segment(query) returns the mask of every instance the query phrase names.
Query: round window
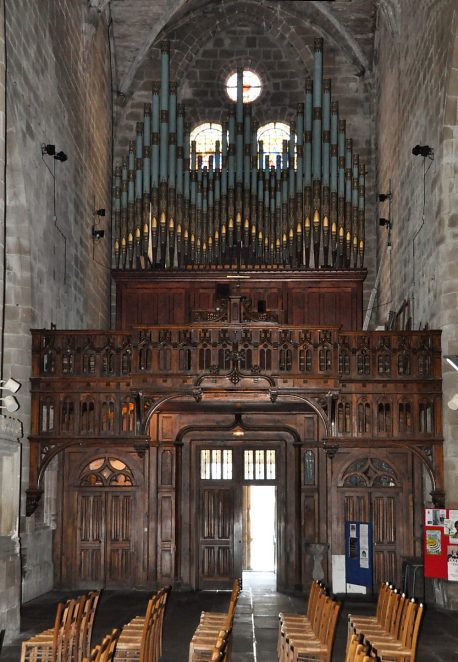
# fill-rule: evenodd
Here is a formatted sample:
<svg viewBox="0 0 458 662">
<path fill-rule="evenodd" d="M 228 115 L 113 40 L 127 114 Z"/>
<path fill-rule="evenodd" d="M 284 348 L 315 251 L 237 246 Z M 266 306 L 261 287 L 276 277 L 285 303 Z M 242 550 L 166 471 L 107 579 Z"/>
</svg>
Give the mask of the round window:
<svg viewBox="0 0 458 662">
<path fill-rule="evenodd" d="M 254 71 L 247 69 L 243 69 L 243 103 L 250 103 L 257 99 L 261 93 L 262 89 L 261 81 L 258 75 Z M 226 90 L 229 97 L 232 101 L 237 101 L 237 72 L 233 72 L 226 80 Z"/>
</svg>

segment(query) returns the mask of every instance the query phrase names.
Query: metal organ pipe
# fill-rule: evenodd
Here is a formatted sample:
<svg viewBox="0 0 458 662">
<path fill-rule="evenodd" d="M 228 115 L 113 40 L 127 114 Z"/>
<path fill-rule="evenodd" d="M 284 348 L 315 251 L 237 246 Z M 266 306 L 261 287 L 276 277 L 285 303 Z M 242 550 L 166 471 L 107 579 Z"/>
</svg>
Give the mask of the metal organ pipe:
<svg viewBox="0 0 458 662">
<path fill-rule="evenodd" d="M 190 127 L 183 104 L 177 103 L 177 85 L 170 81 L 170 47 L 168 41 L 161 44 L 161 81 L 153 83 L 151 103 L 145 104 L 143 122 L 137 123 L 135 140 L 130 142 L 127 157 L 115 169 L 113 184 L 114 260 L 116 269 L 129 269 L 258 268 L 281 269 L 361 269 L 364 261 L 365 189 L 365 166 L 354 152 L 352 140 L 346 137 L 345 120 L 339 118 L 338 102 L 331 96 L 331 81 L 323 77 L 323 41 L 317 38 L 314 43 L 313 81 L 306 79 L 303 103 L 298 103 L 295 121 L 291 122 L 289 141 L 285 141 L 274 165 L 270 165 L 263 141 L 257 141 L 258 121 L 251 115 L 255 108 L 243 104 L 243 69 L 237 69 L 237 99 L 222 126 L 222 136 L 205 167 L 190 140 Z"/>
</svg>

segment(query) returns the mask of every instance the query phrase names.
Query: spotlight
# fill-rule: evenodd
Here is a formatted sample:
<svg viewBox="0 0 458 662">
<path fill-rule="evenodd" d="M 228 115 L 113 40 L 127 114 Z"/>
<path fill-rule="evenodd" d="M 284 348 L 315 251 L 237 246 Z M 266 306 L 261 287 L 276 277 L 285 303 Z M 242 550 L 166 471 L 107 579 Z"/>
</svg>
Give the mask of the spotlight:
<svg viewBox="0 0 458 662">
<path fill-rule="evenodd" d="M 383 227 L 383 226 L 387 226 L 389 230 L 390 228 L 391 230 L 392 225 L 390 220 L 385 218 L 379 218 L 379 225 Z"/>
<path fill-rule="evenodd" d="M 58 153 L 54 155 L 54 158 L 59 161 L 64 162 L 68 159 L 67 155 L 62 151 L 59 151 Z"/>
<path fill-rule="evenodd" d="M 453 410 L 456 411 L 458 408 L 458 393 L 454 395 L 448 403 L 448 407 Z"/>
<path fill-rule="evenodd" d="M 55 154 L 55 145 L 51 144 L 44 144 L 44 142 L 41 146 L 42 152 L 42 154 L 46 154 L 50 156 L 54 156 Z"/>
<path fill-rule="evenodd" d="M 96 229 L 94 226 L 92 229 L 92 235 L 94 240 L 97 241 L 103 238 L 105 233 L 105 231 L 104 230 Z"/>
<path fill-rule="evenodd" d="M 387 200 L 391 200 L 392 198 L 392 194 L 390 193 L 380 193 L 378 196 L 379 201 L 382 202 L 386 201 Z"/>
<path fill-rule="evenodd" d="M 21 387 L 21 383 L 12 378 L 7 379 L 9 380 L 4 381 L 4 380 L 0 381 L 0 389 L 8 390 L 12 393 L 16 393 L 20 388 Z"/>
<path fill-rule="evenodd" d="M 412 154 L 416 156 L 420 155 L 425 158 L 433 155 L 433 148 L 427 145 L 421 145 L 417 144 L 412 150 Z"/>
<path fill-rule="evenodd" d="M 453 355 L 449 356 L 444 356 L 444 357 L 449 364 L 457 371 L 458 371 L 458 356 L 456 355 Z"/>
<path fill-rule="evenodd" d="M 98 209 L 93 213 L 96 215 L 103 217 L 106 215 L 106 210 L 103 208 L 99 209 Z"/>
<path fill-rule="evenodd" d="M 8 412 L 14 412 L 18 410 L 19 408 L 19 404 L 15 397 L 13 395 L 9 395 L 2 398 L 0 398 L 0 403 L 4 403 L 5 404 L 0 404 L 0 409 L 7 409 Z"/>
</svg>

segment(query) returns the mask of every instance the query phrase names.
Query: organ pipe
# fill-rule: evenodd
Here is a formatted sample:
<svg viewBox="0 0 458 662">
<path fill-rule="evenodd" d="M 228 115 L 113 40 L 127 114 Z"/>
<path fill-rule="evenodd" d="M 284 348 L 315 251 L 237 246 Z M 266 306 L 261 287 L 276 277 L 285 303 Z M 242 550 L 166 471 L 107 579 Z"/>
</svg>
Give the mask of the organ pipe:
<svg viewBox="0 0 458 662">
<path fill-rule="evenodd" d="M 323 77 L 323 41 L 317 38 L 314 43 L 313 79 L 306 79 L 303 102 L 297 105 L 295 120 L 290 123 L 290 139 L 285 141 L 274 165 L 270 163 L 265 144 L 257 139 L 258 122 L 252 114 L 254 107 L 243 104 L 243 69 L 237 69 L 237 98 L 222 125 L 222 135 L 206 165 L 197 155 L 195 142 L 190 142 L 190 125 L 183 105 L 177 101 L 177 84 L 170 81 L 170 47 L 168 41 L 161 44 L 161 79 L 152 85 L 151 103 L 145 103 L 143 121 L 136 124 L 136 135 L 123 162 L 115 166 L 113 190 L 114 263 L 117 269 L 269 268 L 274 269 L 362 269 L 364 262 L 365 234 L 365 166 L 354 152 L 352 138 L 346 137 L 346 121 L 339 117 L 338 101 L 332 97 L 330 80 Z"/>
</svg>

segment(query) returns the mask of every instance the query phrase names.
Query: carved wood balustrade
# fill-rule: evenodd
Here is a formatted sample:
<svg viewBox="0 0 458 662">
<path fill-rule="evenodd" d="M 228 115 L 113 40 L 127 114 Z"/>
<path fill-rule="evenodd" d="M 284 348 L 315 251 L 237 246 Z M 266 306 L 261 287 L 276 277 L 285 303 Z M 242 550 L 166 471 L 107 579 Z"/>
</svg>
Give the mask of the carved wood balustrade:
<svg viewBox="0 0 458 662">
<path fill-rule="evenodd" d="M 146 424 L 151 407 L 170 398 L 199 402 L 209 393 L 229 394 L 239 392 L 246 393 L 247 402 L 256 400 L 258 392 L 269 396 L 267 402 L 297 396 L 316 403 L 324 414 L 327 433 L 324 442 L 330 454 L 342 444 L 410 444 L 428 467 L 435 489 L 442 490 L 441 399 L 440 331 L 386 332 L 342 331 L 335 327 L 315 327 L 285 326 L 264 320 L 257 322 L 196 322 L 188 326 L 135 327 L 130 331 L 33 331 L 32 427 L 29 501 L 37 502 L 46 465 L 61 450 L 75 444 L 127 444 L 143 453 L 150 441 Z"/>
</svg>

